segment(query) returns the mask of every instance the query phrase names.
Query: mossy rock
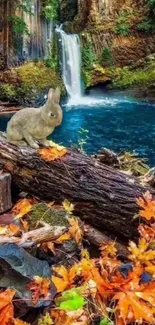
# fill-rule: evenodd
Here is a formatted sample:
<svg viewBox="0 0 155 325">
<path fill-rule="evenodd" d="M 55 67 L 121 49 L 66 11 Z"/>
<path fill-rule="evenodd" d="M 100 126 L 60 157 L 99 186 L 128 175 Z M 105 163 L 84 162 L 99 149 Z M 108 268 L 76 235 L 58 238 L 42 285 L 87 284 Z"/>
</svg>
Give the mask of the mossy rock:
<svg viewBox="0 0 155 325">
<path fill-rule="evenodd" d="M 40 220 L 53 226 L 63 226 L 68 227 L 69 225 L 69 224 L 66 217 L 66 212 L 63 210 L 54 208 L 54 207 L 49 208 L 45 203 L 38 203 L 34 205 L 30 213 L 29 214 L 29 221 L 32 227 L 35 226 L 38 221 L 40 221 Z"/>
<path fill-rule="evenodd" d="M 6 79 L 6 71 L 3 78 L 1 78 L 2 81 L 0 91 L 1 89 L 1 95 L 0 99 L 4 100 L 15 101 L 19 104 L 29 107 L 36 106 L 34 107 L 41 106 L 44 102 L 44 96 L 48 93 L 49 88 L 53 88 L 60 87 L 61 89 L 61 94 L 64 95 L 65 91 L 63 83 L 61 78 L 59 74 L 53 69 L 48 67 L 41 61 L 37 62 L 29 62 L 19 67 L 12 69 L 9 73 Z"/>
</svg>

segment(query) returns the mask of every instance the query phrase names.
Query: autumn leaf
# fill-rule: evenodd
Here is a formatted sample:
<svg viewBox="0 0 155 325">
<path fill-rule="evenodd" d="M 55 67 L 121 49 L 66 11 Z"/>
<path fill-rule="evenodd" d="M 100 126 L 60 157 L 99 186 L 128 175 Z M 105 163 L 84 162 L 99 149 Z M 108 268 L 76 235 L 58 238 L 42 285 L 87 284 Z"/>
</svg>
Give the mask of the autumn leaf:
<svg viewBox="0 0 155 325">
<path fill-rule="evenodd" d="M 115 257 L 117 253 L 116 244 L 114 241 L 109 241 L 107 242 L 103 242 L 100 247 L 101 255 L 102 256 L 104 257 L 105 256 Z"/>
<path fill-rule="evenodd" d="M 147 302 L 151 305 L 153 306 L 151 307 L 155 307 L 155 281 L 153 281 L 144 286 L 144 288 L 139 292 L 135 292 L 135 295 L 140 298 Z"/>
<path fill-rule="evenodd" d="M 50 280 L 48 278 L 44 278 L 37 276 L 35 276 L 33 280 L 28 284 L 27 288 L 31 290 L 32 292 L 32 298 L 34 305 L 35 303 L 36 305 L 40 298 L 44 299 L 48 299 L 48 297 L 50 293 Z"/>
<path fill-rule="evenodd" d="M 67 153 L 67 149 L 63 148 L 64 149 L 59 150 L 56 148 L 42 148 L 44 149 L 39 149 L 38 152 L 44 160 L 49 161 L 53 161 L 62 157 Z"/>
<path fill-rule="evenodd" d="M 54 240 L 54 243 L 60 244 L 63 243 L 63 242 L 71 239 L 71 234 L 68 232 L 65 233 L 58 238 Z"/>
<path fill-rule="evenodd" d="M 138 226 L 138 230 L 141 236 L 142 237 L 148 242 L 152 242 L 155 238 L 155 224 L 151 224 L 151 226 L 143 225 L 145 224 L 141 224 Z"/>
<path fill-rule="evenodd" d="M 15 224 L 10 224 L 8 227 L 11 233 L 15 234 L 19 232 L 20 231 L 20 227 Z"/>
<path fill-rule="evenodd" d="M 0 235 L 6 235 L 8 232 L 8 226 L 0 226 Z"/>
<path fill-rule="evenodd" d="M 52 319 L 49 313 L 47 312 L 46 311 L 45 315 L 41 316 L 42 317 L 39 317 L 38 321 L 38 325 L 50 325 L 54 324 Z"/>
<path fill-rule="evenodd" d="M 152 195 L 148 192 L 147 192 L 142 196 L 144 197 L 139 197 L 136 201 L 139 207 L 143 209 L 141 211 L 140 209 L 139 216 L 140 216 L 144 218 L 149 221 L 152 219 L 154 219 L 155 221 L 155 200 L 153 200 Z"/>
<path fill-rule="evenodd" d="M 130 291 L 126 291 L 128 292 L 120 292 L 115 295 L 114 294 L 113 300 L 118 300 L 115 310 L 120 312 L 119 313 L 119 317 L 122 318 L 125 323 L 140 322 L 145 321 L 149 323 L 153 323 L 155 322 L 154 313 L 154 309 L 146 303 L 137 297 L 137 293 Z"/>
<path fill-rule="evenodd" d="M 74 209 L 74 205 L 67 200 L 65 199 L 62 204 L 63 204 L 63 206 L 65 210 L 68 214 L 72 214 L 72 213 Z"/>
<path fill-rule="evenodd" d="M 68 287 L 69 283 L 68 271 L 62 264 L 61 266 L 55 267 L 54 266 L 53 271 L 55 271 L 58 275 L 59 276 L 53 275 L 52 277 L 52 281 L 54 284 L 57 290 L 57 292 L 62 292 Z"/>
<path fill-rule="evenodd" d="M 50 242 L 45 242 L 44 244 L 43 242 L 41 246 L 45 252 L 51 251 L 54 255 L 55 254 L 55 250 L 54 243 Z"/>
<path fill-rule="evenodd" d="M 151 274 L 154 279 L 155 279 L 155 263 L 154 265 L 152 264 L 148 265 L 150 266 L 145 267 L 145 271 L 150 274 Z"/>
<path fill-rule="evenodd" d="M 149 245 L 150 245 L 146 240 L 145 238 L 141 238 L 142 239 L 139 239 L 138 247 L 134 242 L 130 242 L 128 248 L 131 254 L 127 257 L 131 260 L 136 261 L 134 262 L 138 261 L 143 264 L 148 265 L 151 261 L 155 260 L 155 250 L 149 249 Z"/>
<path fill-rule="evenodd" d="M 49 146 L 53 148 L 55 148 L 59 151 L 63 151 L 61 150 L 66 149 L 65 147 L 56 143 L 51 140 L 49 142 Z"/>
<path fill-rule="evenodd" d="M 12 300 L 15 294 L 15 290 L 9 289 L 6 290 L 0 293 L 0 325 L 7 325 L 11 318 L 12 319 L 14 315 L 14 308 L 12 302 Z"/>
<path fill-rule="evenodd" d="M 72 238 L 74 238 L 78 244 L 81 240 L 83 235 L 83 232 L 79 225 L 78 219 L 71 217 L 73 218 L 69 218 L 68 220 L 70 225 L 69 232 L 71 234 Z"/>
<path fill-rule="evenodd" d="M 56 310 L 56 309 L 51 311 L 51 316 L 54 320 L 54 324 L 59 325 L 89 325 L 90 323 L 89 315 L 85 310 L 81 308 L 81 309 L 76 310 L 72 311 Z"/>
<path fill-rule="evenodd" d="M 12 212 L 16 218 L 16 219 L 21 218 L 25 215 L 29 213 L 31 211 L 32 207 L 35 202 L 34 199 L 28 199 L 24 198 L 24 199 L 18 201 L 16 205 L 13 207 Z"/>
</svg>

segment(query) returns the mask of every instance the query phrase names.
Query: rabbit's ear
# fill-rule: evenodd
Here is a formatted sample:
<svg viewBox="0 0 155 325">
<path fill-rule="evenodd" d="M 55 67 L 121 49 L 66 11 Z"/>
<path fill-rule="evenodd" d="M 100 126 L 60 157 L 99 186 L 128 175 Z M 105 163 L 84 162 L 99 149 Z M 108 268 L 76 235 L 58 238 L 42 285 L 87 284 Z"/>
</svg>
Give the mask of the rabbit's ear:
<svg viewBox="0 0 155 325">
<path fill-rule="evenodd" d="M 57 104 L 58 103 L 60 102 L 60 98 L 61 92 L 59 87 L 57 87 L 54 94 L 54 100 Z"/>
<path fill-rule="evenodd" d="M 48 100 L 51 101 L 54 99 L 54 91 L 51 87 L 48 94 Z"/>
</svg>

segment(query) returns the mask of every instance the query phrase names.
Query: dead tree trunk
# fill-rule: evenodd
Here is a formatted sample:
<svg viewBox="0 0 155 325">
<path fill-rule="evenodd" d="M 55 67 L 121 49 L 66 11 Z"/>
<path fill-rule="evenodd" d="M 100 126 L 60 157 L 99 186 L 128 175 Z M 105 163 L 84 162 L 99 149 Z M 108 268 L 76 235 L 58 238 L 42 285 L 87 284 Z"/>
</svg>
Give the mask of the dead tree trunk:
<svg viewBox="0 0 155 325">
<path fill-rule="evenodd" d="M 0 136 L 0 164 L 4 169 L 12 174 L 13 181 L 23 190 L 45 200 L 61 202 L 66 198 L 75 204 L 75 212 L 83 218 L 87 223 L 91 223 L 101 230 L 102 229 L 111 235 L 112 234 L 120 239 L 134 238 L 137 234 L 136 227 L 136 221 L 133 220 L 133 217 L 137 211 L 136 198 L 146 191 L 146 188 L 142 187 L 135 178 L 124 174 L 116 169 L 105 165 L 99 162 L 95 159 L 74 151 L 69 150 L 65 156 L 58 160 L 47 162 L 40 157 L 36 150 L 29 148 L 21 148 L 8 144 L 3 136 Z"/>
</svg>

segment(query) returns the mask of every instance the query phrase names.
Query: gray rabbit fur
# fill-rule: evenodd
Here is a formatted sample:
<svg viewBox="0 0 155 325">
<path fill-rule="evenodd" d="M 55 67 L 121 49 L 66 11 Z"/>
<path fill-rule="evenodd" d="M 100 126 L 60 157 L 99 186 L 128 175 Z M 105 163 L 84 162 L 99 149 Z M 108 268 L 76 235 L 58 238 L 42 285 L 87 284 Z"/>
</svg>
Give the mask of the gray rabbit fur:
<svg viewBox="0 0 155 325">
<path fill-rule="evenodd" d="M 46 138 L 48 136 L 54 131 L 55 127 L 60 125 L 62 121 L 63 113 L 62 115 L 62 110 L 59 104 L 60 100 L 60 90 L 58 87 L 55 91 L 52 89 L 49 90 L 47 102 L 40 108 L 25 108 L 17 112 L 11 119 L 8 123 L 7 128 L 7 141 L 15 145 L 20 146 L 26 146 L 28 145 L 33 148 L 37 149 L 39 146 L 37 140 L 44 146 L 48 146 L 48 142 Z"/>
</svg>

